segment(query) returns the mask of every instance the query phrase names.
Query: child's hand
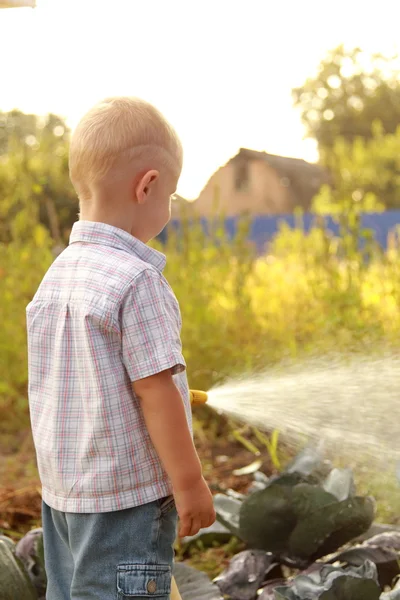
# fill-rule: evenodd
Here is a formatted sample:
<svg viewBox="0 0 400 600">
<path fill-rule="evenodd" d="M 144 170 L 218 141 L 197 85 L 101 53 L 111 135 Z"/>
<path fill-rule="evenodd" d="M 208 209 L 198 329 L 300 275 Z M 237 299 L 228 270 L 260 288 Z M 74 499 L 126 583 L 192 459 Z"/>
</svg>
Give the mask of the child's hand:
<svg viewBox="0 0 400 600">
<path fill-rule="evenodd" d="M 149 377 L 134 382 L 134 392 L 140 400 L 144 418 L 148 432 L 172 485 L 176 507 L 180 520 L 179 533 L 180 537 L 196 534 L 200 529 L 210 526 L 215 520 L 215 514 L 211 493 L 202 475 L 201 464 L 193 443 L 181 394 L 176 386 L 170 369 Z"/>
<path fill-rule="evenodd" d="M 175 503 L 180 521 L 179 526 L 179 537 L 195 535 L 201 529 L 210 526 L 215 520 L 216 516 L 211 493 L 203 477 L 195 484 L 188 489 L 175 491 L 174 494 Z"/>
</svg>

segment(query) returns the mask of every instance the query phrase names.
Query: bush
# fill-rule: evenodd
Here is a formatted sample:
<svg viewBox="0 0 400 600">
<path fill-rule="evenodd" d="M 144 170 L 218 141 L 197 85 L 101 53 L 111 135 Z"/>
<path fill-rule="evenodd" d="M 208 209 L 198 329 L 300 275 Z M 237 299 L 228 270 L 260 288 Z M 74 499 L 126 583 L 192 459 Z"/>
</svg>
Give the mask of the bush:
<svg viewBox="0 0 400 600">
<path fill-rule="evenodd" d="M 11 240 L 8 244 L 0 243 L 0 311 L 1 317 L 0 340 L 0 420 L 3 430 L 13 430 L 27 425 L 28 417 L 27 394 L 26 395 L 27 377 L 26 329 L 25 308 L 31 299 L 52 259 L 51 247 L 52 241 L 46 229 L 38 222 L 35 208 L 22 209 L 14 219 L 11 230 Z"/>
</svg>

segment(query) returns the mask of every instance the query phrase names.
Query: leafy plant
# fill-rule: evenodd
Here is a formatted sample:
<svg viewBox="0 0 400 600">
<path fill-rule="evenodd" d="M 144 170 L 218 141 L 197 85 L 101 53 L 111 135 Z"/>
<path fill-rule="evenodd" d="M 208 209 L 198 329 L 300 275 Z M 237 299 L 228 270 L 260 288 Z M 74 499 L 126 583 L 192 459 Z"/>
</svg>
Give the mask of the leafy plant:
<svg viewBox="0 0 400 600">
<path fill-rule="evenodd" d="M 318 470 L 317 454 L 315 458 L 307 449 L 279 476 L 269 479 L 262 488 L 255 491 L 242 501 L 221 495 L 216 495 L 215 504 L 218 519 L 252 547 L 272 552 L 292 564 L 305 565 L 335 550 L 369 529 L 374 517 L 374 504 L 372 499 L 354 496 L 354 485 L 349 471 L 336 469 L 331 471 L 324 480 L 319 481 L 322 475 Z"/>
<path fill-rule="evenodd" d="M 266 577 L 278 566 L 271 554 L 258 550 L 246 550 L 234 556 L 231 561 L 227 569 L 219 576 L 215 580 L 222 593 L 238 600 L 253 600 Z"/>
<path fill-rule="evenodd" d="M 9 544 L 0 539 L 0 597 L 4 600 L 37 600 L 38 597 L 35 589 L 29 577 L 22 564 L 11 548 Z"/>
<path fill-rule="evenodd" d="M 379 600 L 381 591 L 376 579 L 376 570 L 373 563 L 367 562 L 358 568 L 351 568 L 344 570 L 329 566 L 322 566 L 321 570 L 314 572 L 309 575 L 301 575 L 295 578 L 289 585 L 274 588 L 275 600 L 304 600 L 310 598 L 314 600 Z"/>
<path fill-rule="evenodd" d="M 44 559 L 43 537 L 41 528 L 37 528 L 30 531 L 20 540 L 16 546 L 15 551 L 16 556 L 20 559 L 26 570 L 40 597 L 45 595 L 47 581 L 46 577 Z"/>
<path fill-rule="evenodd" d="M 212 584 L 206 574 L 183 563 L 175 563 L 173 573 L 180 594 L 183 600 L 223 600 L 218 588 L 216 585 Z"/>
<path fill-rule="evenodd" d="M 261 589 L 260 600 L 377 600 L 386 586 L 391 586 L 400 572 L 400 535 L 394 528 L 369 537 L 366 532 L 375 531 L 371 527 L 374 514 L 374 504 L 371 498 L 356 496 L 351 470 L 334 468 L 322 461 L 319 453 L 307 447 L 286 468 L 280 475 L 268 479 L 264 476 L 258 477 L 248 496 L 241 497 L 218 494 L 215 498 L 217 517 L 233 534 L 246 541 L 249 549 L 238 554 L 216 580 L 222 592 L 234 600 L 254 600 Z M 294 572 L 301 571 L 298 575 L 285 580 L 282 569 L 288 567 Z M 347 543 L 363 534 L 365 538 L 363 542 L 349 547 Z"/>
</svg>

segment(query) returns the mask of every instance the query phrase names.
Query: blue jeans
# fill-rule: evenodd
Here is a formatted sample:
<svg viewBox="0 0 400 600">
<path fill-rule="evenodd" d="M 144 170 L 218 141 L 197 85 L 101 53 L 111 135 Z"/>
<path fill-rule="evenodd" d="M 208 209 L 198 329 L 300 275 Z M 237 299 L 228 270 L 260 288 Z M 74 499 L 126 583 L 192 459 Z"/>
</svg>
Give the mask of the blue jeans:
<svg viewBox="0 0 400 600">
<path fill-rule="evenodd" d="M 170 596 L 172 570 L 174 553 L 173 546 L 176 536 L 177 514 L 172 496 L 140 506 L 115 512 L 82 514 L 78 513 L 64 513 L 51 508 L 43 502 L 42 509 L 45 562 L 48 581 L 46 600 L 122 600 L 126 598 L 168 600 Z"/>
</svg>

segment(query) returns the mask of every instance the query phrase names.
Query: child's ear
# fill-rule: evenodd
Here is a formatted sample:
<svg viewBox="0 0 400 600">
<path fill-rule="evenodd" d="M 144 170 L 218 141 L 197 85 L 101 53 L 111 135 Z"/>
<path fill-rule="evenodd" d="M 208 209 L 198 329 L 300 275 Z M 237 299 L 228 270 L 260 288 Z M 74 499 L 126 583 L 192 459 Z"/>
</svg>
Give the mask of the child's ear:
<svg viewBox="0 0 400 600">
<path fill-rule="evenodd" d="M 155 183 L 159 177 L 159 172 L 156 170 L 150 170 L 139 176 L 139 180 L 136 180 L 135 191 L 135 196 L 139 204 L 144 204 L 151 193 Z"/>
</svg>

